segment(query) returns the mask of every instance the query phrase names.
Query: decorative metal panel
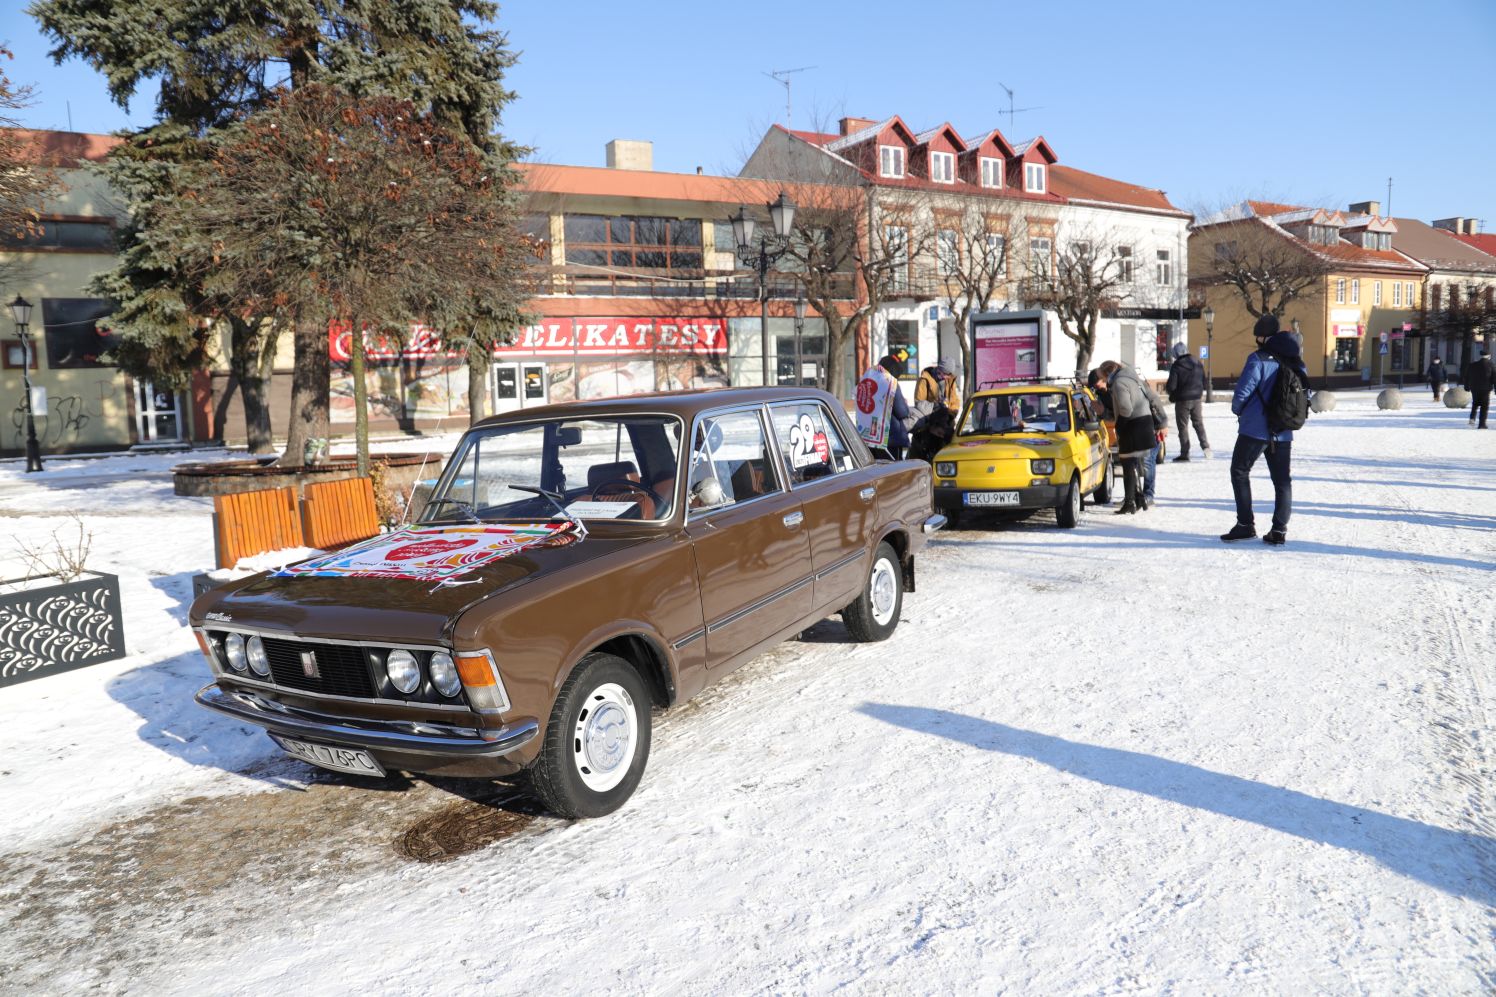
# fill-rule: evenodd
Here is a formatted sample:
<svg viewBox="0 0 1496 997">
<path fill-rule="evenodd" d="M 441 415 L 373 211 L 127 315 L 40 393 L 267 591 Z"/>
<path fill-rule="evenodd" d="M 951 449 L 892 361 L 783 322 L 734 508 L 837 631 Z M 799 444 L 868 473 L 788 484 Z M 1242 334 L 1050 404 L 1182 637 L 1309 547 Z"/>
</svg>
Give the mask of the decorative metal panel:
<svg viewBox="0 0 1496 997">
<path fill-rule="evenodd" d="M 122 657 L 125 653 L 117 575 L 98 574 L 67 583 L 0 594 L 0 687 Z"/>
</svg>

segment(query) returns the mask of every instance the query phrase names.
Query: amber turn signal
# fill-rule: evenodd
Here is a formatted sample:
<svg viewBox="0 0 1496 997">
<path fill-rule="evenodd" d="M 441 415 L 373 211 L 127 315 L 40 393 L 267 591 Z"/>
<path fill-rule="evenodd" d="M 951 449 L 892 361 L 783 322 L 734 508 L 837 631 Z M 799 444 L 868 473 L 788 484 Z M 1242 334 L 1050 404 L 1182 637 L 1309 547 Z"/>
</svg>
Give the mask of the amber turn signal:
<svg viewBox="0 0 1496 997">
<path fill-rule="evenodd" d="M 455 658 L 461 682 L 468 690 L 477 687 L 492 686 L 497 684 L 497 678 L 487 654 L 467 654 L 457 653 Z"/>
<path fill-rule="evenodd" d="M 508 696 L 491 653 L 486 650 L 477 652 L 454 652 L 456 666 L 470 705 L 476 712 L 484 714 L 500 714 L 511 708 Z"/>
</svg>

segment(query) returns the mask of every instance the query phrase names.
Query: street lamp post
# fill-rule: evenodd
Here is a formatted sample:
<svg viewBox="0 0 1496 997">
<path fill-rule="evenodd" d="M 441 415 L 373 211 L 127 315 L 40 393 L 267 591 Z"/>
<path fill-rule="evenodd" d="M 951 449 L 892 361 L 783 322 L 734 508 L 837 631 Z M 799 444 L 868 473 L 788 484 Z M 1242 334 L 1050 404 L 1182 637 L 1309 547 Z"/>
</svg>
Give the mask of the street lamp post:
<svg viewBox="0 0 1496 997">
<path fill-rule="evenodd" d="M 794 303 L 795 324 L 794 329 L 795 359 L 795 370 L 793 382 L 796 387 L 802 386 L 803 366 L 803 326 L 807 308 L 807 302 L 803 296 L 798 296 Z"/>
<path fill-rule="evenodd" d="M 1213 404 L 1213 385 L 1211 373 L 1211 367 L 1213 351 L 1211 347 L 1213 331 L 1213 323 L 1215 315 L 1213 308 L 1208 305 L 1201 312 L 1206 325 L 1207 336 L 1206 351 L 1206 384 L 1205 401 Z"/>
<path fill-rule="evenodd" d="M 25 447 L 26 463 L 26 472 L 41 472 L 43 468 L 38 440 L 36 434 L 32 401 L 32 388 L 30 376 L 31 362 L 31 346 L 29 334 L 29 319 L 33 305 L 18 294 L 10 306 L 23 349 L 22 366 L 26 428 L 27 436 Z"/>
<path fill-rule="evenodd" d="M 770 384 L 770 360 L 768 326 L 768 292 L 767 275 L 773 265 L 788 250 L 796 206 L 782 191 L 777 200 L 767 205 L 774 229 L 773 235 L 765 235 L 754 245 L 755 220 L 747 215 L 746 208 L 740 206 L 739 211 L 730 218 L 736 245 L 736 255 L 740 261 L 754 270 L 757 276 L 757 287 L 761 308 L 761 337 L 763 382 L 766 387 Z"/>
</svg>

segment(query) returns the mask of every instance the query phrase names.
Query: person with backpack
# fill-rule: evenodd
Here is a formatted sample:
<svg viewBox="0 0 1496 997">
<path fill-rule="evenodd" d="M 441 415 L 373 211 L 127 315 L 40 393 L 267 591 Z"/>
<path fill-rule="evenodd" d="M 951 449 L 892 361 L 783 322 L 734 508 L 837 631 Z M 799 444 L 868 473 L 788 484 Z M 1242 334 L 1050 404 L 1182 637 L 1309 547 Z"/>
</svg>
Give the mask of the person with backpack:
<svg viewBox="0 0 1496 997">
<path fill-rule="evenodd" d="M 1180 454 L 1173 458 L 1174 462 L 1189 462 L 1190 442 L 1189 429 L 1192 424 L 1204 457 L 1209 458 L 1211 453 L 1203 419 L 1204 371 L 1199 361 L 1190 354 L 1185 343 L 1179 342 L 1172 347 L 1174 359 L 1166 384 L 1166 391 L 1174 405 L 1176 425 L 1180 436 Z"/>
<path fill-rule="evenodd" d="M 956 385 L 956 362 L 949 357 L 941 360 L 938 366 L 930 366 L 921 371 L 914 392 L 914 409 L 921 418 L 928 417 L 938 405 L 943 405 L 954 416 L 961 412 L 961 400 Z"/>
<path fill-rule="evenodd" d="M 1238 416 L 1238 436 L 1231 459 L 1230 476 L 1237 510 L 1236 523 L 1220 540 L 1229 543 L 1256 537 L 1250 479 L 1250 473 L 1258 458 L 1265 455 L 1274 490 L 1274 507 L 1271 530 L 1262 538 L 1267 545 L 1283 546 L 1292 506 L 1291 461 L 1293 430 L 1302 427 L 1308 416 L 1307 369 L 1302 361 L 1299 343 L 1292 335 L 1280 332 L 1277 316 L 1266 314 L 1257 319 L 1252 332 L 1259 348 L 1246 359 L 1232 399 L 1232 412 Z"/>
</svg>

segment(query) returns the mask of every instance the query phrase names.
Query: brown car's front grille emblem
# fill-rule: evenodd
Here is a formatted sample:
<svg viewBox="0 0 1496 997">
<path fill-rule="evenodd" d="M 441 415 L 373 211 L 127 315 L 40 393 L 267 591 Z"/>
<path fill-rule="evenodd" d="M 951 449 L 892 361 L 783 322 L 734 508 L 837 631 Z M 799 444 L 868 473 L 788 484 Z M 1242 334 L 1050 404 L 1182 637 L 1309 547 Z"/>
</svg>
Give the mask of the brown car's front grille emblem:
<svg viewBox="0 0 1496 997">
<path fill-rule="evenodd" d="M 310 650 L 305 650 L 300 652 L 300 658 L 303 673 L 307 678 L 320 679 L 321 675 L 317 662 L 315 652 Z"/>
</svg>

